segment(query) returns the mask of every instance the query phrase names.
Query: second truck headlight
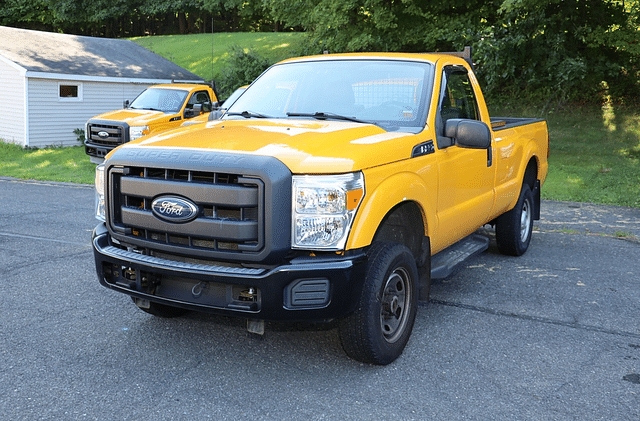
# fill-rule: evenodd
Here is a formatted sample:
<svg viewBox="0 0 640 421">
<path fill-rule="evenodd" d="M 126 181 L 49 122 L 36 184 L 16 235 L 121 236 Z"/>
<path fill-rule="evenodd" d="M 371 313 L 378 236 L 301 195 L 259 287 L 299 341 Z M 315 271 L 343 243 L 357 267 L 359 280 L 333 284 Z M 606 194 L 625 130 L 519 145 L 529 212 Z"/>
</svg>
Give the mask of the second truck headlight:
<svg viewBox="0 0 640 421">
<path fill-rule="evenodd" d="M 132 126 L 129 128 L 129 132 L 130 140 L 135 140 L 149 133 L 149 127 L 150 126 L 147 125 L 143 126 Z"/>
<path fill-rule="evenodd" d="M 364 193 L 364 178 L 361 172 L 348 174 L 323 176 L 293 176 L 292 231 L 292 247 L 298 249 L 321 250 L 343 250 L 356 212 Z"/>
</svg>

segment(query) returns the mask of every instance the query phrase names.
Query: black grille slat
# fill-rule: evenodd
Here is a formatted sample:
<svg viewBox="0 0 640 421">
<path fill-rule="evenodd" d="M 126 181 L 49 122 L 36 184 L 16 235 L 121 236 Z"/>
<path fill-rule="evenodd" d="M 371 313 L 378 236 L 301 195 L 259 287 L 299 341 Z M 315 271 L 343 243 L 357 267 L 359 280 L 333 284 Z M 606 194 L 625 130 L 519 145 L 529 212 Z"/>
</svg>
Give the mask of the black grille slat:
<svg viewBox="0 0 640 421">
<path fill-rule="evenodd" d="M 147 198 L 151 199 L 159 195 L 171 192 L 189 198 L 197 203 L 220 206 L 231 206 L 240 208 L 253 207 L 258 207 L 257 189 L 250 189 L 246 187 L 234 185 L 220 185 L 208 184 L 197 182 L 189 182 L 142 178 L 143 177 L 123 177 L 121 181 L 121 194 Z"/>
<path fill-rule="evenodd" d="M 198 237 L 204 239 L 214 239 L 238 242 L 257 241 L 258 229 L 258 221 L 229 220 L 212 218 L 198 218 L 193 221 L 181 224 L 166 224 L 164 232 L 173 234 Z M 137 227 L 150 227 L 155 225 L 157 220 L 153 214 L 149 211 L 122 207 L 122 223 L 128 226 Z"/>
</svg>

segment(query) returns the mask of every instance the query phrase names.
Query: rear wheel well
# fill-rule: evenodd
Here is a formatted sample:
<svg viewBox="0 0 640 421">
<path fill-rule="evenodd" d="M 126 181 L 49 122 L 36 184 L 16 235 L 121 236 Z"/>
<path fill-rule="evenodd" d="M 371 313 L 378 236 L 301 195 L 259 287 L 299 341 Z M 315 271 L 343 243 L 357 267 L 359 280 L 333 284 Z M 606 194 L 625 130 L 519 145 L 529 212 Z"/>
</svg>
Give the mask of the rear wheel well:
<svg viewBox="0 0 640 421">
<path fill-rule="evenodd" d="M 536 183 L 538 172 L 538 167 L 537 162 L 535 157 L 532 157 L 528 163 L 524 175 L 523 184 L 527 184 L 533 192 Z"/>
</svg>

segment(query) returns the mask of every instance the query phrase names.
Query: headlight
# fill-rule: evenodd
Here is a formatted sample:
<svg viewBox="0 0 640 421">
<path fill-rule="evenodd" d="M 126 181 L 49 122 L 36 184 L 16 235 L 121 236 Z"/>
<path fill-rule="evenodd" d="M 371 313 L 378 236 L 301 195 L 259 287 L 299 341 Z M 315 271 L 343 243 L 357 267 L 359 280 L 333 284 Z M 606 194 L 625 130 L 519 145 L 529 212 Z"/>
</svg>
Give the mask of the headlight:
<svg viewBox="0 0 640 421">
<path fill-rule="evenodd" d="M 364 193 L 364 179 L 361 172 L 352 174 L 321 176 L 293 176 L 292 231 L 292 247 L 299 249 L 322 250 L 343 250 L 356 212 Z"/>
<path fill-rule="evenodd" d="M 129 129 L 129 136 L 131 141 L 139 138 L 149 133 L 149 129 L 148 125 L 144 125 L 146 126 L 131 126 Z"/>
<path fill-rule="evenodd" d="M 104 173 L 105 171 L 105 167 L 102 163 L 96 167 L 95 180 L 95 218 L 104 222 L 106 220 L 105 215 L 105 177 Z"/>
</svg>

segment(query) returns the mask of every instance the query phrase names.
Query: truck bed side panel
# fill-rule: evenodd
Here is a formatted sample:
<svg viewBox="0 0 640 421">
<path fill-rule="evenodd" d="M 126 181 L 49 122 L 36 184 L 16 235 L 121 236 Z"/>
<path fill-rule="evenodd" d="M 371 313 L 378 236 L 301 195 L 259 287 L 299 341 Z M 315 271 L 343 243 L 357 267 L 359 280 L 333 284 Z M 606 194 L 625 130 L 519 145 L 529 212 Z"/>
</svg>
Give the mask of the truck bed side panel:
<svg viewBox="0 0 640 421">
<path fill-rule="evenodd" d="M 538 178 L 542 183 L 546 177 L 547 169 L 546 157 L 547 155 L 548 137 L 546 121 L 537 119 L 507 119 L 501 118 L 500 121 L 509 120 L 507 124 L 498 130 L 494 130 L 495 144 L 494 148 L 495 160 L 497 166 L 496 173 L 496 200 L 492 214 L 495 217 L 511 209 L 517 201 L 522 184 L 527 164 L 534 155 L 538 166 Z"/>
</svg>

